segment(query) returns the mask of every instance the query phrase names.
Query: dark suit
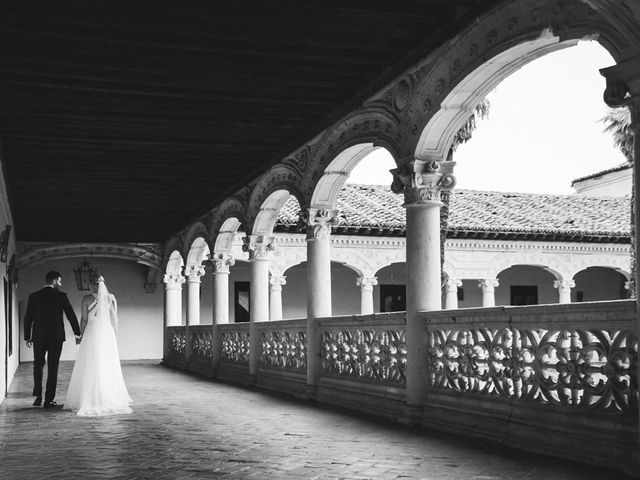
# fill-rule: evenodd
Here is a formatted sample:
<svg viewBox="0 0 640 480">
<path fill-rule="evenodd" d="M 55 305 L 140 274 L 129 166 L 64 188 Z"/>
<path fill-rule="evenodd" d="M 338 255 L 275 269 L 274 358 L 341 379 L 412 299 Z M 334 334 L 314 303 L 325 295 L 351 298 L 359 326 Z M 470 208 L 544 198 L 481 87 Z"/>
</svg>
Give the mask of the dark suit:
<svg viewBox="0 0 640 480">
<path fill-rule="evenodd" d="M 66 316 L 75 334 L 80 336 L 80 329 L 77 318 L 66 294 L 50 286 L 46 286 L 40 290 L 31 294 L 28 300 L 26 313 L 24 318 L 25 334 L 25 341 L 33 341 L 34 353 L 34 383 L 33 396 L 42 396 L 42 387 L 43 369 L 45 362 L 45 354 L 47 354 L 48 372 L 45 399 L 45 404 L 54 400 L 56 388 L 59 360 L 65 338 L 65 332 L 63 320 L 63 311 Z"/>
</svg>

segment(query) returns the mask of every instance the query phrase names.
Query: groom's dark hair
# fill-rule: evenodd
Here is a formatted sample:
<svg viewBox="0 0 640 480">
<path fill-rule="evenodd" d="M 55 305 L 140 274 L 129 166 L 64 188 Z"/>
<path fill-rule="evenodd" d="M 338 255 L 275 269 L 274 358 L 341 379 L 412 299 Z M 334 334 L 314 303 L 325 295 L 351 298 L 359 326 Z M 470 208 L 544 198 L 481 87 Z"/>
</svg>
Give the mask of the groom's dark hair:
<svg viewBox="0 0 640 480">
<path fill-rule="evenodd" d="M 60 273 L 56 271 L 49 271 L 45 276 L 45 282 L 46 284 L 50 284 L 55 280 L 60 277 L 62 277 Z"/>
</svg>

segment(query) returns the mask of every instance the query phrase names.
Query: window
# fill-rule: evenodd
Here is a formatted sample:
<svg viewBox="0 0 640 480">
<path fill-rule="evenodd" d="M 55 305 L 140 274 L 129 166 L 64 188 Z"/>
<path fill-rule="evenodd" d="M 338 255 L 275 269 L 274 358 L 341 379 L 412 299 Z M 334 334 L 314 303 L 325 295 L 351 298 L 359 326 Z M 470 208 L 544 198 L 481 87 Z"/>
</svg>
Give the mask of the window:
<svg viewBox="0 0 640 480">
<path fill-rule="evenodd" d="M 511 286 L 511 305 L 538 305 L 538 286 Z"/>
<path fill-rule="evenodd" d="M 250 322 L 250 282 L 234 282 L 235 304 L 234 308 L 235 314 L 235 323 Z"/>
<path fill-rule="evenodd" d="M 385 312 L 402 311 L 406 310 L 406 285 L 380 285 L 380 312 Z"/>
</svg>

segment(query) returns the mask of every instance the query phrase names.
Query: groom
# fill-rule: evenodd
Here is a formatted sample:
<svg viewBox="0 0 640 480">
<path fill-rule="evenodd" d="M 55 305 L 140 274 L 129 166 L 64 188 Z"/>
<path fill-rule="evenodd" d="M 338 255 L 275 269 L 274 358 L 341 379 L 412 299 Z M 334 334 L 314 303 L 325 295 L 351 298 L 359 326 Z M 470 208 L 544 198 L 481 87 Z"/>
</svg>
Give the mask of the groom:
<svg viewBox="0 0 640 480">
<path fill-rule="evenodd" d="M 33 394 L 35 398 L 33 405 L 39 407 L 42 403 L 42 389 L 43 369 L 45 362 L 45 354 L 47 355 L 48 369 L 44 408 L 56 408 L 57 404 L 53 400 L 55 396 L 59 361 L 65 336 L 65 332 L 63 320 L 63 311 L 66 316 L 76 337 L 76 343 L 79 343 L 80 330 L 77 318 L 66 294 L 60 291 L 62 284 L 61 274 L 55 271 L 49 271 L 45 277 L 45 285 L 41 290 L 30 294 L 24 319 L 24 335 L 27 347 L 34 347 L 34 383 Z"/>
</svg>

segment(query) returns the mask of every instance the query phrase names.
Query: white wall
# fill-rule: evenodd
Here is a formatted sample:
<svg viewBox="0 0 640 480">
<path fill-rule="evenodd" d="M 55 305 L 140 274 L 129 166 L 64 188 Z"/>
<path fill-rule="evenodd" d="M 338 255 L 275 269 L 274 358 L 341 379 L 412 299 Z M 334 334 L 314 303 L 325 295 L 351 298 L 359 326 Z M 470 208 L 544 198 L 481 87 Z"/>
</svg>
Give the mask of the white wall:
<svg viewBox="0 0 640 480">
<path fill-rule="evenodd" d="M 17 286 L 12 287 L 13 298 L 5 299 L 4 290 L 4 280 L 8 279 L 6 263 L 0 263 L 0 403 L 5 397 L 6 389 L 10 386 L 19 363 L 19 342 L 18 344 L 19 331 L 16 296 Z M 4 231 L 7 225 L 12 226 L 7 255 L 7 262 L 10 261 L 15 252 L 15 226 L 13 222 L 5 184 L 2 163 L 2 158 L 0 158 L 0 232 Z M 10 341 L 13 343 L 13 351 L 12 355 L 8 355 L 7 340 L 7 320 L 5 310 L 5 301 L 13 303 L 12 318 L 8 320 L 12 323 L 13 337 Z"/>
<path fill-rule="evenodd" d="M 572 187 L 576 190 L 576 194 L 592 196 L 610 196 L 619 197 L 631 194 L 633 168 L 627 168 L 625 169 L 608 173 L 603 175 L 573 183 Z"/>
<path fill-rule="evenodd" d="M 163 286 L 159 285 L 155 293 L 151 294 L 145 292 L 144 285 L 148 267 L 129 261 L 111 259 L 89 258 L 89 263 L 98 269 L 99 273 L 104 276 L 107 287 L 117 298 L 119 318 L 118 345 L 121 360 L 138 359 L 162 359 L 163 317 Z M 61 272 L 63 279 L 63 289 L 67 294 L 79 320 L 81 298 L 89 292 L 79 292 L 76 288 L 73 270 L 83 259 L 66 259 L 28 267 L 20 271 L 20 361 L 33 361 L 32 349 L 27 349 L 24 342 L 24 314 L 29 294 L 41 288 L 44 284 L 44 278 L 49 269 Z M 67 339 L 63 347 L 62 360 L 74 360 L 77 352 L 72 330 L 65 318 L 65 326 Z"/>
</svg>

